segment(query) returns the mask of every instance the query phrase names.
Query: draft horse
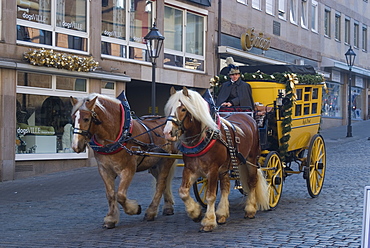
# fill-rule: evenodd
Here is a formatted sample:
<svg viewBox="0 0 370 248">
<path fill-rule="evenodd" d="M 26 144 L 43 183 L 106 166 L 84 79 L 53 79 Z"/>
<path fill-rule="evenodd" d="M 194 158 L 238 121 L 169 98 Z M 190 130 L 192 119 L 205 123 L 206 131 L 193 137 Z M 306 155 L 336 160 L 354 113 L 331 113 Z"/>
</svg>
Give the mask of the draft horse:
<svg viewBox="0 0 370 248">
<path fill-rule="evenodd" d="M 134 150 L 173 153 L 173 146 L 163 138 L 163 129 L 166 119 L 154 116 L 141 120 L 132 118 L 129 105 L 123 93 L 121 96 L 123 101 L 99 94 L 92 94 L 83 99 L 70 98 L 73 106 L 72 115 L 74 122 L 74 131 L 72 143 L 72 147 L 75 152 L 79 153 L 85 150 L 87 143 L 91 147 L 98 165 L 99 172 L 104 182 L 109 208 L 108 212 L 104 219 L 104 227 L 109 229 L 115 227 L 119 220 L 119 202 L 126 214 L 133 215 L 141 213 L 141 207 L 136 200 L 127 199 L 128 188 L 136 172 L 147 170 L 155 177 L 156 181 L 155 193 L 151 203 L 146 212 L 144 219 L 150 221 L 156 217 L 162 194 L 164 198 L 163 215 L 170 215 L 174 213 L 174 201 L 171 189 L 171 185 L 175 164 L 175 159 L 169 158 L 152 157 L 135 155 Z M 118 175 L 120 179 L 117 191 L 115 185 L 115 180 Z"/>
<path fill-rule="evenodd" d="M 257 158 L 260 153 L 258 130 L 255 120 L 246 113 L 233 113 L 223 119 L 216 114 L 216 118 L 211 117 L 209 106 L 199 93 L 185 88 L 177 92 L 171 88 L 171 95 L 165 107 L 166 114 L 168 118 L 164 131 L 166 139 L 170 141 L 179 141 L 178 148 L 183 154 L 184 166 L 179 194 L 184 203 L 188 216 L 195 221 L 201 221 L 200 232 L 208 232 L 217 227 L 217 223 L 224 224 L 229 216 L 229 204 L 228 197 L 230 190 L 230 183 L 229 172 L 238 170 L 243 189 L 248 195 L 245 208 L 245 218 L 254 218 L 258 209 L 265 210 L 269 208 L 268 187 L 262 172 L 257 165 Z M 201 206 L 190 196 L 189 191 L 193 183 L 201 176 L 208 179 L 208 186 L 206 194 L 207 207 L 205 215 L 202 220 Z M 215 205 L 218 181 L 220 181 L 221 198 L 215 213 Z"/>
</svg>

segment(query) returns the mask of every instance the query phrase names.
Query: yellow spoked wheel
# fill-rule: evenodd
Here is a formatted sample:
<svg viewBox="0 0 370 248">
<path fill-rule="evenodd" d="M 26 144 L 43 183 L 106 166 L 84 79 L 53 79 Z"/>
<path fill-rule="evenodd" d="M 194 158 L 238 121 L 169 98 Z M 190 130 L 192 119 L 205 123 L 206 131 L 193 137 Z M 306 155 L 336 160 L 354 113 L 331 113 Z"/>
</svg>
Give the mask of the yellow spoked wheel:
<svg viewBox="0 0 370 248">
<path fill-rule="evenodd" d="M 199 177 L 195 183 L 193 185 L 193 189 L 195 197 L 202 207 L 206 208 L 207 207 L 206 198 L 206 194 L 208 186 L 208 181 L 206 178 L 200 177 Z"/>
<path fill-rule="evenodd" d="M 265 159 L 263 170 L 265 173 L 266 179 L 268 183 L 269 191 L 269 201 L 270 209 L 273 209 L 272 210 L 276 208 L 280 200 L 282 192 L 283 186 L 283 169 L 281 160 L 277 152 L 272 151 L 270 152 L 269 152 Z"/>
<path fill-rule="evenodd" d="M 323 186 L 326 168 L 326 150 L 324 141 L 321 135 L 315 134 L 311 140 L 308 150 L 307 160 L 307 164 L 305 168 L 304 174 L 306 181 L 308 192 L 310 196 L 314 198 L 318 196 L 321 191 Z"/>
</svg>

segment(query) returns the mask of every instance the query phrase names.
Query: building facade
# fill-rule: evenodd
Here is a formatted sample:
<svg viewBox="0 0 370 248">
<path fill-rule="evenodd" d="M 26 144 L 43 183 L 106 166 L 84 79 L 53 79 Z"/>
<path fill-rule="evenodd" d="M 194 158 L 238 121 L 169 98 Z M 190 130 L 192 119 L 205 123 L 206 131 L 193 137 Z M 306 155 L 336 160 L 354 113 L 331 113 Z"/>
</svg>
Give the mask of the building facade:
<svg viewBox="0 0 370 248">
<path fill-rule="evenodd" d="M 84 97 L 93 92 L 116 96 L 124 89 L 132 108 L 138 116 L 151 113 L 151 91 L 152 65 L 149 59 L 144 38 L 155 22 L 160 31 L 166 38 L 161 55 L 157 62 L 156 76 L 157 88 L 157 99 L 156 112 L 163 115 L 163 107 L 169 96 L 170 86 L 175 85 L 203 88 L 208 88 L 209 78 L 215 74 L 212 63 L 214 56 L 206 41 L 211 40 L 214 32 L 207 32 L 207 28 L 216 29 L 208 21 L 216 18 L 208 2 L 163 0 L 156 1 L 136 0 L 104 0 L 100 1 L 78 0 L 1 0 L 0 62 L 0 121 L 0 138 L 1 142 L 0 161 L 0 181 L 8 180 L 66 169 L 96 164 L 90 151 L 76 155 L 70 147 L 72 129 L 70 96 Z"/>
<path fill-rule="evenodd" d="M 348 113 L 350 112 L 353 121 L 369 119 L 369 93 L 370 75 L 368 31 L 370 20 L 366 14 L 370 11 L 368 0 L 348 2 L 349 1 L 283 0 L 236 0 L 234 1 L 220 1 L 220 7 L 218 11 L 219 20 L 218 53 L 221 63 L 220 67 L 225 66 L 224 59 L 229 56 L 233 56 L 235 61 L 242 65 L 294 64 L 303 65 L 312 65 L 317 71 L 325 76 L 328 91 L 323 95 L 323 115 L 321 127 L 325 128 L 347 124 Z M 349 79 L 349 68 L 346 62 L 345 54 L 351 46 L 357 56 L 356 57 L 351 79 Z M 349 96 L 348 87 L 348 81 L 352 81 L 351 96 Z M 348 111 L 348 101 L 350 97 L 352 109 Z"/>
<path fill-rule="evenodd" d="M 8 180 L 77 167 L 95 165 L 95 161 L 90 150 L 76 155 L 70 148 L 71 126 L 71 104 L 68 97 L 84 97 L 93 92 L 116 96 L 124 89 L 132 109 L 139 116 L 151 113 L 152 65 L 149 59 L 144 38 L 154 23 L 165 38 L 164 45 L 156 64 L 156 113 L 163 114 L 164 105 L 168 98 L 171 85 L 179 89 L 183 86 L 198 88 L 209 88 L 209 80 L 225 66 L 225 58 L 232 56 L 239 65 L 300 64 L 311 65 L 326 78 L 329 91 L 324 96 L 322 127 L 346 125 L 349 73 L 344 54 L 351 45 L 357 55 L 352 75 L 351 101 L 354 107 L 350 113 L 354 120 L 368 119 L 368 99 L 370 71 L 367 27 L 370 26 L 368 1 L 346 1 L 288 0 L 152 0 L 104 0 L 100 1 L 78 0 L 0 0 L 0 143 L 0 181 Z"/>
</svg>

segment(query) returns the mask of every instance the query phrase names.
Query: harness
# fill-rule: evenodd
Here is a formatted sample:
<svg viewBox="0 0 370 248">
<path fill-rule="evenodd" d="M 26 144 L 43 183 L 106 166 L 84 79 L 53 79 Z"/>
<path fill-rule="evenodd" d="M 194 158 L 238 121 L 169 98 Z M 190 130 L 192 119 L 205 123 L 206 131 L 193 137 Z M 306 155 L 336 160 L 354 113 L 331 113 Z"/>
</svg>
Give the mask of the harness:
<svg viewBox="0 0 370 248">
<path fill-rule="evenodd" d="M 124 146 L 126 146 L 127 142 L 127 138 L 131 136 L 132 128 L 132 119 L 130 113 L 130 109 L 127 109 L 127 105 L 126 107 L 122 104 L 120 105 L 121 111 L 121 121 L 120 132 L 118 136 L 114 142 L 110 144 L 104 145 L 101 144 L 96 141 L 95 135 L 93 136 L 92 137 L 89 143 L 90 147 L 97 153 L 107 155 L 114 154 L 122 150 Z"/>
<path fill-rule="evenodd" d="M 184 156 L 193 157 L 201 156 L 202 155 L 209 151 L 211 148 L 219 138 L 219 131 L 211 130 L 206 130 L 206 136 L 199 141 L 196 145 L 192 146 L 188 146 L 185 144 L 181 142 L 178 146 L 178 150 L 182 152 Z M 221 125 L 220 117 L 217 117 L 217 121 L 218 127 L 219 129 Z"/>
</svg>

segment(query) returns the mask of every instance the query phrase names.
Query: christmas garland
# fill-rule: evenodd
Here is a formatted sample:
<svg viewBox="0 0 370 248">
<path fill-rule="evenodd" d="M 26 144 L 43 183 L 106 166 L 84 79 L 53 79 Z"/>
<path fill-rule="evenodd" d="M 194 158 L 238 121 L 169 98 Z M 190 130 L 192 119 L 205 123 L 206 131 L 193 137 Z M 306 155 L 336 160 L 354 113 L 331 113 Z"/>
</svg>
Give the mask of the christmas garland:
<svg viewBox="0 0 370 248">
<path fill-rule="evenodd" d="M 72 71 L 78 71 L 85 72 L 94 71 L 98 67 L 99 63 L 95 61 L 92 57 L 80 57 L 80 56 L 63 53 L 55 52 L 53 50 L 39 49 L 35 49 L 24 53 L 24 57 L 31 65 L 52 67 L 60 69 L 64 69 Z"/>
<path fill-rule="evenodd" d="M 293 105 L 296 99 L 295 95 L 294 90 L 296 84 L 305 84 L 312 85 L 323 84 L 324 78 L 322 75 L 317 73 L 313 75 L 311 74 L 296 74 L 287 72 L 283 73 L 275 73 L 271 75 L 265 73 L 258 71 L 254 73 L 247 73 L 241 74 L 241 78 L 245 81 L 251 81 L 255 80 L 264 81 L 273 81 L 285 84 L 286 87 L 285 92 L 285 97 L 291 100 L 282 106 L 281 116 L 282 120 L 281 124 L 282 126 L 282 136 L 280 139 L 279 153 L 283 161 L 287 153 L 288 147 L 288 143 L 290 139 L 290 134 L 292 122 L 292 111 Z M 218 76 L 214 76 L 210 81 L 210 85 L 213 90 L 214 95 L 218 95 L 219 90 L 222 84 L 223 83 L 229 80 L 229 77 L 224 75 L 220 75 Z M 324 89 L 327 89 L 324 82 Z"/>
</svg>

